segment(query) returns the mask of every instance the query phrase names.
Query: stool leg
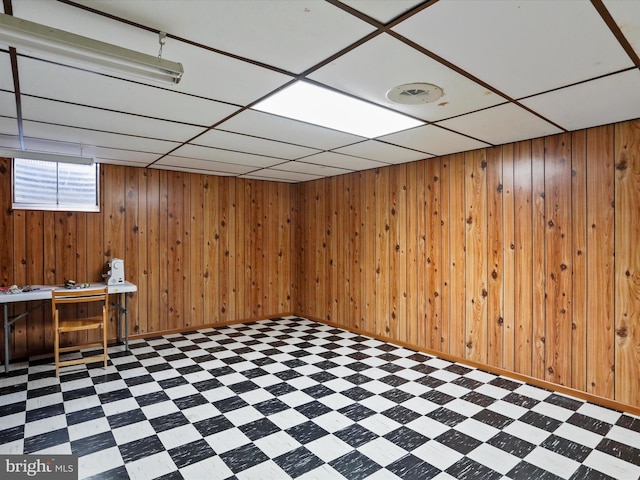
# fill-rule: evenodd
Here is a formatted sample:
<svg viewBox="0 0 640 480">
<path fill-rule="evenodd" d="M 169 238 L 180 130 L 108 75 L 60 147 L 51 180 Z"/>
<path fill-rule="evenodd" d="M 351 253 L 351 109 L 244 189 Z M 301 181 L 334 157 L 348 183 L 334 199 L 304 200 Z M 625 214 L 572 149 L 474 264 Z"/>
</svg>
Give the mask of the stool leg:
<svg viewBox="0 0 640 480">
<path fill-rule="evenodd" d="M 107 366 L 107 340 L 106 329 L 106 325 L 103 321 L 102 328 L 103 345 L 104 363 L 104 367 L 106 370 Z"/>
<path fill-rule="evenodd" d="M 59 330 L 57 327 L 55 330 L 54 348 L 54 352 L 56 371 L 56 377 L 59 377 L 59 347 L 60 335 Z"/>
</svg>

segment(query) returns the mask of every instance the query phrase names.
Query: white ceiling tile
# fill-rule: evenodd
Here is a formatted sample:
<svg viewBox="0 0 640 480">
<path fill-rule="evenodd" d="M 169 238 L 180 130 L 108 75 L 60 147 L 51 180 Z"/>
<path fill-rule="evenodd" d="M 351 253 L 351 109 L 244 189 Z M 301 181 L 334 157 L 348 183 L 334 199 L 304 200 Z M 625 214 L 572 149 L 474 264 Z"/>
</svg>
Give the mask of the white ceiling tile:
<svg viewBox="0 0 640 480">
<path fill-rule="evenodd" d="M 269 177 L 262 177 L 258 175 L 252 174 L 246 174 L 248 175 L 243 175 L 238 178 L 240 178 L 249 180 L 268 181 L 272 182 L 291 183 L 298 183 L 301 181 L 299 180 L 285 179 L 279 178 L 281 179 Z"/>
<path fill-rule="evenodd" d="M 166 153 L 180 145 L 180 143 L 119 134 L 115 134 L 73 127 L 67 127 L 30 121 L 23 121 L 23 127 L 25 136 L 46 139 L 53 139 L 64 141 L 81 145 L 85 148 L 90 147 L 101 147 L 125 149 L 160 154 Z"/>
<path fill-rule="evenodd" d="M 302 182 L 322 178 L 316 175 L 271 169 L 263 169 L 248 175 L 243 175 L 242 178 L 251 178 L 267 180 L 273 180 L 293 182 Z"/>
<path fill-rule="evenodd" d="M 389 163 L 400 163 L 419 160 L 431 157 L 429 154 L 390 144 L 375 140 L 370 140 L 333 150 L 336 152 Z"/>
<path fill-rule="evenodd" d="M 19 68 L 21 76 L 21 91 L 25 94 L 134 114 L 160 119 L 164 119 L 205 126 L 210 126 L 238 110 L 238 107 L 175 92 L 162 88 L 154 88 L 140 84 L 50 63 L 19 57 Z"/>
<path fill-rule="evenodd" d="M 145 161 L 132 161 L 128 159 L 102 157 L 94 156 L 96 163 L 105 164 L 116 165 L 120 165 L 128 167 L 145 168 L 149 162 Z"/>
<path fill-rule="evenodd" d="M 196 46 L 174 40 L 167 40 L 166 53 L 167 58 L 174 59 L 182 63 L 185 72 L 179 84 L 170 88 L 173 90 L 245 106 L 261 98 L 277 88 L 292 80 L 292 77 L 249 63 Z"/>
<path fill-rule="evenodd" d="M 67 155 L 89 157 L 93 156 L 89 149 L 86 151 L 82 150 L 78 144 L 74 143 L 54 140 L 28 137 L 24 136 L 24 144 L 25 150 L 30 150 L 49 153 Z"/>
<path fill-rule="evenodd" d="M 636 54 L 640 57 L 640 2 L 627 0 L 602 0 L 605 6 L 626 38 L 632 46 Z"/>
<path fill-rule="evenodd" d="M 333 152 L 323 152 L 304 158 L 304 162 L 341 168 L 357 171 L 375 168 L 388 165 L 389 164 L 371 160 Z"/>
<path fill-rule="evenodd" d="M 317 152 L 318 150 L 291 144 L 263 139 L 215 129 L 207 132 L 193 140 L 191 143 L 199 145 L 250 153 L 266 155 L 291 160 L 297 159 Z"/>
<path fill-rule="evenodd" d="M 339 175 L 352 172 L 354 170 L 350 170 L 343 168 L 339 168 L 298 161 L 292 161 L 272 167 L 271 170 L 281 170 L 299 173 L 303 173 L 325 177 L 330 176 Z"/>
<path fill-rule="evenodd" d="M 60 102 L 35 98 L 22 95 L 22 107 L 24 119 L 99 130 L 116 133 L 120 133 L 183 142 L 201 132 L 202 128 L 185 124 L 130 115 L 93 108 L 67 104 Z"/>
<path fill-rule="evenodd" d="M 575 130 L 597 125 L 606 124 L 640 117 L 640 71 L 636 69 L 626 72 L 529 98 L 522 101 L 524 105 L 552 120 L 556 123 L 569 130 Z"/>
<path fill-rule="evenodd" d="M 496 145 L 560 133 L 560 129 L 524 109 L 513 104 L 508 104 L 443 121 L 438 124 L 445 127 L 481 140 L 491 144 Z"/>
<path fill-rule="evenodd" d="M 236 173 L 225 172 L 219 171 L 214 171 L 206 169 L 192 168 L 183 166 L 161 165 L 155 164 L 147 168 L 150 168 L 160 170 L 177 171 L 194 173 L 206 175 L 225 176 L 237 176 Z"/>
<path fill-rule="evenodd" d="M 441 155 L 480 148 L 486 147 L 488 145 L 482 142 L 439 127 L 435 125 L 428 125 L 386 136 L 381 138 L 383 141 L 413 149 L 430 153 L 423 158 L 435 155 Z"/>
<path fill-rule="evenodd" d="M 431 121 L 435 121 L 503 103 L 505 99 L 412 48 L 389 35 L 383 34 L 358 47 L 345 55 L 312 73 L 309 77 L 322 83 L 412 116 Z M 425 82 L 437 85 L 444 90 L 444 96 L 432 103 L 419 105 L 402 105 L 392 102 L 386 98 L 386 92 L 397 86 L 415 82 Z"/>
<path fill-rule="evenodd" d="M 248 166 L 257 167 L 267 167 L 285 162 L 284 160 L 276 158 L 264 156 L 206 147 L 191 144 L 187 144 L 180 147 L 172 153 L 172 155 L 191 158 Z"/>
<path fill-rule="evenodd" d="M 424 1 L 422 0 L 397 0 L 391 1 L 369 0 L 344 0 L 341 2 L 355 9 L 384 24 L 388 23 Z"/>
<path fill-rule="evenodd" d="M 361 141 L 361 137 L 325 128 L 252 110 L 247 110 L 237 115 L 218 126 L 220 129 L 294 144 L 322 150 L 328 150 Z"/>
<path fill-rule="evenodd" d="M 96 159 L 96 161 L 101 163 L 118 164 L 143 167 L 158 159 L 158 154 L 136 151 L 99 147 L 92 147 L 88 149 L 88 154 Z"/>
<path fill-rule="evenodd" d="M 13 121 L 17 124 L 16 117 L 17 119 L 16 106 L 16 100 L 15 95 L 11 92 L 0 91 L 0 115 L 9 117 L 13 117 Z"/>
<path fill-rule="evenodd" d="M 449 1 L 441 0 L 394 28 L 398 32 L 514 98 L 519 98 L 595 77 L 632 66 L 631 61 L 590 2 L 567 0 L 543 1 L 518 1 L 486 0 L 481 2 L 464 0 Z"/>
<path fill-rule="evenodd" d="M 326 2 L 310 0 L 300 0 L 293 2 L 286 0 L 246 0 L 242 1 L 226 0 L 207 2 L 192 0 L 154 2 L 154 7 L 150 9 L 147 2 L 133 2 L 126 0 L 84 0 L 80 2 L 103 11 L 154 27 L 162 31 L 250 59 L 269 64 L 295 73 L 299 73 L 321 61 L 326 57 L 346 47 L 372 31 L 373 27 Z"/>
<path fill-rule="evenodd" d="M 8 134 L 0 133 L 0 148 L 20 149 L 20 143 L 19 138 L 16 133 L 16 135 L 12 135 Z M 3 120 L 0 116 L 0 132 L 2 131 L 3 125 Z"/>
<path fill-rule="evenodd" d="M 0 116 L 0 134 L 8 136 L 18 136 L 18 127 L 16 118 Z"/>
<path fill-rule="evenodd" d="M 4 89 L 10 91 L 14 91 L 13 74 L 9 54 L 4 52 L 0 52 L 0 89 Z M 4 115 L 4 104 L 1 111 Z"/>
<path fill-rule="evenodd" d="M 173 167 L 177 169 L 185 168 L 218 173 L 232 174 L 236 175 L 250 172 L 256 170 L 256 167 L 216 161 L 212 161 L 195 158 L 191 158 L 174 155 L 163 157 L 163 158 L 153 164 L 153 167 Z"/>
</svg>

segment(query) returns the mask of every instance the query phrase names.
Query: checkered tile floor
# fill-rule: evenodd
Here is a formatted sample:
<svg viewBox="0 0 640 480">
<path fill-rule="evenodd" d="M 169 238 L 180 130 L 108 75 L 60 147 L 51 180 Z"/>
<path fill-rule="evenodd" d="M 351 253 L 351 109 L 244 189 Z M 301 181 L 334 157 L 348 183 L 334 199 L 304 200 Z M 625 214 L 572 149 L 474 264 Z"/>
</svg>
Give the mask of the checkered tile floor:
<svg viewBox="0 0 640 480">
<path fill-rule="evenodd" d="M 65 368 L 56 380 L 50 358 L 33 358 L 29 363 L 14 364 L 9 376 L 0 376 L 0 454 L 78 454 L 80 478 L 103 479 L 291 479 L 554 479 L 638 479 L 640 475 L 640 419 L 578 400 L 349 332 L 294 317 L 271 320 L 131 342 L 129 354 L 120 345 L 110 349 L 110 366 L 105 370 L 99 364 Z"/>
</svg>

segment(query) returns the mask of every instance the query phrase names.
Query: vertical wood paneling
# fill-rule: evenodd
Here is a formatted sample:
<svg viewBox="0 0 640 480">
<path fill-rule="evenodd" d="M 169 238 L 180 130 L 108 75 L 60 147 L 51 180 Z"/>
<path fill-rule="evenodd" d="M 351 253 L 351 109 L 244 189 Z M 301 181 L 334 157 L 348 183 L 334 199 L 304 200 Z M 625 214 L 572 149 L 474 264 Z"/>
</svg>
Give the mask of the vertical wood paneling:
<svg viewBox="0 0 640 480">
<path fill-rule="evenodd" d="M 591 129 L 587 133 L 587 218 L 588 272 L 587 297 L 589 301 L 587 347 L 587 391 L 609 398 L 614 396 L 614 252 L 614 153 L 613 126 L 605 126 Z"/>
<path fill-rule="evenodd" d="M 189 174 L 173 172 L 168 172 L 167 179 L 167 199 L 168 203 L 167 230 L 167 271 L 168 275 L 167 285 L 177 285 L 185 281 L 183 273 L 184 239 L 182 219 L 184 214 L 183 193 L 184 183 L 183 178 Z M 183 310 L 183 303 L 184 289 L 166 288 L 168 303 L 168 330 L 178 329 L 184 323 Z"/>
<path fill-rule="evenodd" d="M 362 208 L 362 173 L 356 173 L 348 176 L 349 182 L 349 211 L 351 212 L 350 227 L 350 257 L 349 266 L 350 284 L 349 300 L 350 304 L 349 311 L 350 325 L 357 329 L 361 327 L 362 323 L 362 308 L 363 303 L 362 294 L 363 279 L 362 274 L 363 250 L 362 217 L 363 213 Z"/>
<path fill-rule="evenodd" d="M 392 245 L 391 258 L 393 275 L 390 275 L 391 301 L 392 305 L 391 318 L 391 337 L 395 339 L 406 338 L 407 304 L 407 198 L 407 167 L 405 163 L 391 170 L 392 180 L 391 186 L 392 200 L 391 221 Z"/>
<path fill-rule="evenodd" d="M 228 194 L 229 198 L 227 206 L 228 217 L 227 244 L 228 253 L 227 258 L 229 264 L 227 282 L 228 306 L 227 319 L 238 319 L 238 297 L 237 278 L 239 274 L 236 267 L 236 263 L 238 259 L 236 235 L 239 228 L 237 215 L 238 215 L 236 195 L 237 180 L 233 178 L 229 178 L 229 189 Z M 205 316 L 203 322 L 207 324 L 206 312 L 203 312 Z"/>
<path fill-rule="evenodd" d="M 515 227 L 515 352 L 514 370 L 519 373 L 530 375 L 532 358 L 532 327 L 533 307 L 532 303 L 533 241 L 531 195 L 532 195 L 531 184 L 532 173 L 531 166 L 531 147 L 530 142 L 520 142 L 514 145 L 514 157 L 513 161 L 514 177 Z"/>
<path fill-rule="evenodd" d="M 179 224 L 181 235 L 182 256 L 180 260 L 181 275 L 184 287 L 180 295 L 181 303 L 181 318 L 177 328 L 186 327 L 193 327 L 194 323 L 191 315 L 190 294 L 193 278 L 192 273 L 189 268 L 191 264 L 191 222 L 189 221 L 191 217 L 191 173 L 181 173 L 182 183 L 181 189 L 182 197 L 181 201 L 183 210 Z"/>
<path fill-rule="evenodd" d="M 363 207 L 364 216 L 363 221 L 364 233 L 363 272 L 364 288 L 363 292 L 364 320 L 360 327 L 366 331 L 375 332 L 375 291 L 376 285 L 375 258 L 375 246 L 377 237 L 376 235 L 377 231 L 375 205 L 376 198 L 375 185 L 375 178 L 377 174 L 377 170 L 369 170 L 364 172 L 363 177 L 364 186 Z"/>
<path fill-rule="evenodd" d="M 205 214 L 204 207 L 204 185 L 205 177 L 202 175 L 190 175 L 189 204 L 190 216 L 189 220 L 190 226 L 189 232 L 190 260 L 189 268 L 185 275 L 189 278 L 190 288 L 188 295 L 189 321 L 191 325 L 196 326 L 205 324 L 209 320 L 205 318 L 204 301 L 204 247 L 206 243 L 204 241 L 204 224 L 203 219 Z M 225 287 L 229 284 L 222 279 Z"/>
<path fill-rule="evenodd" d="M 586 181 L 587 177 L 586 164 L 586 131 L 582 130 L 572 133 L 572 152 L 571 157 L 572 167 L 571 190 L 572 247 L 573 283 L 571 354 L 571 387 L 582 391 L 586 390 L 587 366 L 587 356 L 586 342 L 588 331 L 588 308 L 587 285 L 588 280 L 587 269 L 587 196 Z"/>
<path fill-rule="evenodd" d="M 441 299 L 442 329 L 441 334 L 442 338 L 441 347 L 441 352 L 450 353 L 450 343 L 451 337 L 450 333 L 451 325 L 451 278 L 450 259 L 451 255 L 450 236 L 450 185 L 451 181 L 450 168 L 451 156 L 442 157 L 441 182 L 441 206 L 440 211 L 441 229 L 441 253 L 440 257 L 441 279 Z"/>
<path fill-rule="evenodd" d="M 26 232 L 30 232 L 26 235 L 26 242 L 27 284 L 40 284 L 44 275 L 43 240 L 43 212 L 39 211 L 28 211 L 27 215 Z M 48 308 L 42 306 L 31 311 L 27 318 L 28 327 L 27 346 L 29 352 L 36 352 L 45 350 L 44 329 L 45 319 L 50 313 Z M 100 262 L 102 259 L 102 250 L 99 248 L 97 257 Z M 94 245 L 89 244 L 93 252 Z M 34 306 L 29 303 L 29 307 Z"/>
<path fill-rule="evenodd" d="M 450 317 L 449 321 L 450 347 L 450 353 L 459 357 L 464 357 L 466 350 L 466 294 L 467 290 L 465 282 L 466 242 L 465 175 L 465 158 L 464 153 L 450 156 L 449 171 L 450 175 L 449 190 L 449 231 L 450 259 L 449 265 L 450 273 Z"/>
<path fill-rule="evenodd" d="M 161 259 L 164 260 L 166 256 L 161 252 L 160 233 L 160 214 L 161 208 L 160 193 L 160 175 L 164 172 L 152 169 L 148 171 L 147 176 L 147 242 L 148 246 L 147 255 L 148 262 L 147 269 L 147 282 L 148 288 L 146 292 L 147 318 L 147 331 L 150 332 L 162 331 L 163 327 L 160 322 L 160 316 L 163 309 L 161 303 L 161 290 L 163 283 L 161 276 Z"/>
<path fill-rule="evenodd" d="M 11 244 L 13 244 L 14 270 L 13 268 L 12 281 L 19 286 L 25 284 L 27 279 L 26 244 L 26 224 L 25 211 L 19 211 L 17 210 L 13 212 L 13 238 Z M 26 355 L 28 351 L 27 326 L 27 318 L 23 318 L 14 324 L 13 329 L 13 336 L 14 348 L 17 356 L 22 356 Z M 22 313 L 26 311 L 27 305 L 23 303 L 11 306 L 14 315 Z"/>
<path fill-rule="evenodd" d="M 487 222 L 486 159 L 484 150 L 465 153 L 465 186 L 466 226 L 466 333 L 466 358 L 485 363 L 487 359 L 487 253 Z"/>
<path fill-rule="evenodd" d="M 427 317 L 428 293 L 427 288 L 427 228 L 427 185 L 425 178 L 426 174 L 426 159 L 417 163 L 415 188 L 417 196 L 416 224 L 417 228 L 417 243 L 416 247 L 417 261 L 416 273 L 417 273 L 416 293 L 417 305 L 417 315 L 415 321 L 417 325 L 417 338 L 418 344 L 422 347 L 426 347 L 431 337 L 429 320 Z"/>
<path fill-rule="evenodd" d="M 143 241 L 141 237 L 140 218 L 139 219 L 140 206 L 139 198 L 140 190 L 138 169 L 126 169 L 125 174 L 125 199 L 126 205 L 124 214 L 125 216 L 125 250 L 124 257 L 127 261 L 125 267 L 125 274 L 129 272 L 128 279 L 137 285 L 140 284 L 141 263 L 144 264 L 138 248 Z M 138 313 L 138 295 L 132 295 L 129 304 L 131 311 Z M 130 322 L 130 334 L 134 334 L 139 332 L 139 324 L 136 322 Z M 82 229 L 78 228 L 78 237 L 81 230 L 86 233 L 86 229 Z M 88 254 L 79 255 L 82 258 L 87 258 Z M 135 318 L 140 317 L 137 313 Z"/>
<path fill-rule="evenodd" d="M 343 296 L 343 292 L 339 291 L 339 287 L 343 283 L 338 281 L 339 272 L 338 249 L 338 241 L 333 239 L 339 234 L 338 220 L 338 192 L 342 191 L 338 186 L 339 177 L 332 177 L 327 180 L 329 184 L 330 194 L 327 200 L 327 220 L 328 224 L 326 229 L 328 258 L 326 265 L 327 276 L 330 283 L 329 288 L 330 294 L 328 300 L 328 312 L 333 322 L 343 321 L 340 312 Z"/>
<path fill-rule="evenodd" d="M 532 201 L 533 213 L 532 217 L 533 239 L 532 251 L 533 265 L 532 320 L 533 349 L 532 356 L 532 375 L 537 378 L 544 378 L 547 372 L 545 366 L 545 353 L 546 343 L 545 332 L 546 325 L 545 292 L 547 279 L 545 275 L 545 235 L 547 226 L 545 216 L 545 164 L 544 139 L 535 139 L 531 141 L 532 191 Z"/>
<path fill-rule="evenodd" d="M 127 278 L 137 283 L 140 290 L 131 296 L 132 333 L 155 333 L 223 321 L 243 321 L 292 311 L 341 324 L 419 346 L 428 345 L 456 355 L 471 358 L 638 406 L 640 367 L 640 261 L 635 243 L 640 234 L 640 162 L 638 155 L 640 120 L 566 134 L 294 185 L 101 165 L 101 213 L 13 212 L 10 207 L 10 162 L 0 159 L 0 240 L 10 247 L 0 250 L 0 272 L 2 283 L 61 283 L 66 277 L 86 282 L 98 280 L 112 257 L 124 258 Z M 50 310 L 37 309 L 16 325 L 10 340 L 15 355 L 47 352 L 52 348 Z M 108 335 L 115 337 L 114 312 Z"/>
<path fill-rule="evenodd" d="M 407 300 L 406 319 L 402 319 L 402 323 L 406 332 L 404 338 L 411 344 L 418 345 L 418 311 L 417 304 L 418 294 L 417 287 L 418 231 L 418 227 L 417 223 L 418 219 L 417 174 L 417 162 L 412 162 L 407 165 L 407 249 L 406 287 L 407 295 Z"/>
<path fill-rule="evenodd" d="M 637 243 L 640 233 L 640 122 L 615 126 L 615 135 L 616 160 L 615 169 L 615 228 L 616 282 L 615 287 L 616 297 L 615 338 L 616 342 L 615 357 L 615 397 L 618 401 L 630 404 L 637 404 L 640 390 L 640 252 Z"/>
<path fill-rule="evenodd" d="M 253 191 L 245 180 L 101 164 L 100 213 L 11 211 L 10 163 L 3 159 L 0 164 L 0 200 L 6 205 L 0 212 L 0 240 L 11 247 L 0 251 L 0 266 L 5 283 L 34 284 L 60 284 L 66 279 L 91 282 L 100 281 L 109 261 L 115 257 L 124 259 L 126 279 L 138 284 L 138 292 L 129 295 L 131 334 L 186 329 L 219 321 L 238 321 L 256 318 L 252 313 L 253 305 L 268 304 L 261 315 L 274 315 L 292 312 L 292 253 L 295 249 L 291 216 L 294 186 L 283 183 L 256 182 Z M 36 309 L 16 324 L 11 342 L 14 357 L 51 351 L 53 339 L 50 308 Z M 263 244 L 259 255 L 250 257 L 252 271 L 246 272 L 246 257 L 252 252 L 245 233 L 252 228 L 252 218 L 262 231 L 252 241 Z M 113 308 L 110 313 L 109 338 L 116 337 L 116 314 Z M 90 314 L 83 305 L 76 307 L 76 315 Z M 95 335 L 76 335 L 80 341 L 96 339 Z M 251 293 L 260 290 L 262 298 L 252 298 Z M 252 290 L 251 279 L 256 280 L 258 288 Z M 16 308 L 25 309 L 25 304 L 16 304 Z M 66 342 L 73 340 L 72 335 L 67 335 Z"/>
<path fill-rule="evenodd" d="M 160 296 L 159 323 L 162 330 L 169 330 L 169 279 L 171 278 L 169 270 L 169 251 L 170 247 L 169 242 L 169 177 L 173 172 L 161 171 L 159 175 L 159 194 L 160 207 L 159 230 L 159 247 L 161 254 L 159 265 L 160 291 Z"/>
<path fill-rule="evenodd" d="M 515 360 L 515 305 L 516 249 L 515 226 L 516 222 L 515 211 L 514 178 L 514 149 L 512 144 L 502 146 L 502 199 L 503 211 L 502 215 L 503 241 L 503 296 L 504 321 L 503 326 L 503 368 L 513 371 Z"/>
<path fill-rule="evenodd" d="M 148 292 L 148 269 L 149 271 L 148 244 L 150 241 L 147 228 L 148 209 L 147 184 L 147 173 L 145 169 L 134 169 L 138 177 L 138 237 L 139 241 L 137 247 L 138 264 L 137 281 L 138 288 L 140 292 Z M 130 303 L 131 309 L 130 319 L 135 333 L 142 334 L 148 332 L 148 310 L 146 307 L 146 297 L 138 294 L 130 294 L 130 299 L 135 299 L 135 303 Z"/>
<path fill-rule="evenodd" d="M 487 150 L 487 189 L 488 201 L 487 205 L 488 225 L 488 279 L 487 316 L 488 356 L 487 361 L 490 365 L 502 367 L 504 350 L 504 320 L 503 303 L 504 281 L 504 252 L 509 249 L 505 244 L 503 234 L 503 194 L 504 188 L 502 174 L 502 147 L 496 147 Z"/>
<path fill-rule="evenodd" d="M 389 257 L 390 241 L 389 168 L 382 168 L 376 171 L 374 190 L 375 194 L 376 233 L 375 252 L 375 286 L 374 290 L 375 306 L 375 332 L 379 335 L 388 336 L 390 332 L 389 291 Z"/>
<path fill-rule="evenodd" d="M 203 236 L 204 240 L 203 247 L 203 262 L 204 266 L 203 273 L 203 306 L 206 317 L 203 323 L 215 323 L 219 321 L 219 297 L 216 293 L 216 289 L 218 272 L 218 245 L 219 241 L 218 224 L 218 211 L 217 207 L 219 200 L 218 177 L 206 176 L 204 182 L 204 196 L 203 200 L 204 208 Z M 246 238 L 242 238 L 237 240 L 244 243 Z"/>
<path fill-rule="evenodd" d="M 571 138 L 568 133 L 547 138 L 545 144 L 545 215 L 546 219 L 545 248 L 545 263 L 544 272 L 546 281 L 545 298 L 545 379 L 561 385 L 571 385 L 571 336 L 572 315 L 571 304 L 572 294 L 571 189 L 566 187 L 571 185 Z"/>
<path fill-rule="evenodd" d="M 426 202 L 425 209 L 425 224 L 426 228 L 425 235 L 425 249 L 426 257 L 425 261 L 426 313 L 427 334 L 426 339 L 427 347 L 436 350 L 442 350 L 442 343 L 441 292 L 441 255 L 442 241 L 440 201 L 441 197 L 441 161 L 439 157 L 425 161 L 425 182 L 426 186 L 425 197 Z"/>
</svg>

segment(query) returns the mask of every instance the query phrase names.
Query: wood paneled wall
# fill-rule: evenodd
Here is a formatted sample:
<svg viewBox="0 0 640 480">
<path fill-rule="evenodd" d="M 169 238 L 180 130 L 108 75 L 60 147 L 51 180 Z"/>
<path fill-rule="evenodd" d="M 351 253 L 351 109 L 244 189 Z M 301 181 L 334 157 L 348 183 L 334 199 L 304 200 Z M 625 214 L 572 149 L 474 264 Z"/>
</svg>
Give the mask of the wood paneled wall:
<svg viewBox="0 0 640 480">
<path fill-rule="evenodd" d="M 1 285 L 22 284 L 62 284 L 67 278 L 82 282 L 100 281 L 111 258 L 124 258 L 126 279 L 137 284 L 140 291 L 130 296 L 131 335 L 193 329 L 203 325 L 258 319 L 292 312 L 292 261 L 294 233 L 292 218 L 292 186 L 288 184 L 108 165 L 101 165 L 101 213 L 27 211 L 11 209 L 11 161 L 0 158 L 0 245 L 0 281 Z M 16 323 L 12 333 L 12 358 L 52 351 L 51 313 L 49 305 L 37 309 Z M 110 339 L 116 336 L 115 314 L 111 312 Z M 25 304 L 10 307 L 14 314 L 24 310 Z"/>
<path fill-rule="evenodd" d="M 131 334 L 149 334 L 286 314 L 291 312 L 574 388 L 638 407 L 640 386 L 640 175 L 640 120 L 293 185 L 107 165 L 101 167 L 101 213 L 73 213 L 11 210 L 10 161 L 0 159 L 0 243 L 0 284 L 58 284 L 71 277 L 78 281 L 98 281 L 111 257 L 124 258 L 127 279 L 139 284 L 139 292 L 131 296 Z M 52 335 L 49 310 L 37 309 L 14 326 L 11 343 L 14 357 L 51 350 Z M 115 337 L 115 323 L 112 318 L 110 337 Z"/>
<path fill-rule="evenodd" d="M 305 183 L 298 187 L 299 277 L 295 311 L 303 315 L 512 371 L 640 407 L 640 219 L 640 120 L 622 123 Z"/>
</svg>

